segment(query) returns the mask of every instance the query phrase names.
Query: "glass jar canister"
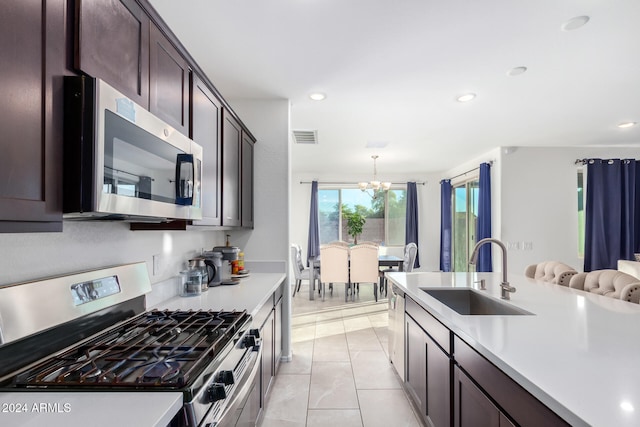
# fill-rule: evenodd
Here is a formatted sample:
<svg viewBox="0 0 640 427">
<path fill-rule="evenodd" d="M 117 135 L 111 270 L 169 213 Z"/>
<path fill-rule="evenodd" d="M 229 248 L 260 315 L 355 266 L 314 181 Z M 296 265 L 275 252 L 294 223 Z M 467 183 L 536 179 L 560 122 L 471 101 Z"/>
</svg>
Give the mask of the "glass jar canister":
<svg viewBox="0 0 640 427">
<path fill-rule="evenodd" d="M 208 290 L 208 286 L 211 280 L 210 281 L 208 270 L 204 258 L 193 258 L 195 259 L 190 259 L 188 265 L 190 269 L 196 269 L 200 271 L 202 277 L 201 280 L 201 287 L 203 292 Z"/>
<path fill-rule="evenodd" d="M 202 274 L 200 269 L 196 268 L 190 268 L 180 272 L 180 286 L 181 284 L 180 293 L 181 296 L 196 296 L 201 295 L 202 289 Z"/>
</svg>

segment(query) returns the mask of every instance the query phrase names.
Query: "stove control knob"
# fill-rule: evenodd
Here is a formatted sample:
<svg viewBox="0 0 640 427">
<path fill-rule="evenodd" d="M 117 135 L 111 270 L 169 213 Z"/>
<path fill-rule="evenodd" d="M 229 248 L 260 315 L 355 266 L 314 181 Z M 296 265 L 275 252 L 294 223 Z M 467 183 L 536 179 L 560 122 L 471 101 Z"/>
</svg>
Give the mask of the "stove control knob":
<svg viewBox="0 0 640 427">
<path fill-rule="evenodd" d="M 217 383 L 221 383 L 225 385 L 230 385 L 235 383 L 234 379 L 233 372 L 229 370 L 225 370 L 221 371 L 216 375 L 215 380 Z"/>
<path fill-rule="evenodd" d="M 215 402 L 226 398 L 226 394 L 225 385 L 221 383 L 214 383 L 208 388 L 207 393 L 208 399 L 211 404 Z"/>
<path fill-rule="evenodd" d="M 253 347 L 255 346 L 257 341 L 255 336 L 251 335 L 246 335 L 243 342 L 245 347 L 246 348 Z"/>
<path fill-rule="evenodd" d="M 249 331 L 249 335 L 254 336 L 256 338 L 260 338 L 260 333 L 259 329 L 250 329 Z"/>
</svg>

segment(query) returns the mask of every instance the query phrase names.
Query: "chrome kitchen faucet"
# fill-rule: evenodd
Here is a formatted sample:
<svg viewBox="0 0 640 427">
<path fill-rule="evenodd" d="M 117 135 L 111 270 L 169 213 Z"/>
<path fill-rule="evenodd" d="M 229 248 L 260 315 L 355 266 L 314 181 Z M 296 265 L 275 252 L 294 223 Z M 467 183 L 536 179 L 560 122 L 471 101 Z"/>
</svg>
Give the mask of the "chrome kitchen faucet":
<svg viewBox="0 0 640 427">
<path fill-rule="evenodd" d="M 509 294 L 515 292 L 516 288 L 510 285 L 507 279 L 507 251 L 505 245 L 500 241 L 496 239 L 492 238 L 484 238 L 479 241 L 475 246 L 471 255 L 469 262 L 470 265 L 474 265 L 476 264 L 479 251 L 479 248 L 486 243 L 492 242 L 497 244 L 501 248 L 502 252 L 502 269 L 503 277 L 502 281 L 500 285 L 501 289 L 501 298 L 507 300 L 511 299 Z"/>
</svg>

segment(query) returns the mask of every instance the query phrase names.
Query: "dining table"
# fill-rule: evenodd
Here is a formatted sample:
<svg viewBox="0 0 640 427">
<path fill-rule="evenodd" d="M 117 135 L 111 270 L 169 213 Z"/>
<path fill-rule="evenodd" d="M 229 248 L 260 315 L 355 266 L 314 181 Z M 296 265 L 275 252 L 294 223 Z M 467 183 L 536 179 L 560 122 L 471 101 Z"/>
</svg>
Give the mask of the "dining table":
<svg viewBox="0 0 640 427">
<path fill-rule="evenodd" d="M 404 258 L 393 255 L 381 254 L 378 257 L 378 263 L 379 267 L 398 267 L 398 271 L 403 272 L 403 266 Z M 316 270 L 315 279 L 311 281 L 309 288 L 309 299 L 314 300 L 315 291 L 316 287 L 315 285 L 317 280 L 318 288 L 316 289 L 320 289 L 320 276 L 319 271 L 321 267 L 321 263 L 320 256 L 318 256 L 313 259 L 312 267 Z"/>
</svg>

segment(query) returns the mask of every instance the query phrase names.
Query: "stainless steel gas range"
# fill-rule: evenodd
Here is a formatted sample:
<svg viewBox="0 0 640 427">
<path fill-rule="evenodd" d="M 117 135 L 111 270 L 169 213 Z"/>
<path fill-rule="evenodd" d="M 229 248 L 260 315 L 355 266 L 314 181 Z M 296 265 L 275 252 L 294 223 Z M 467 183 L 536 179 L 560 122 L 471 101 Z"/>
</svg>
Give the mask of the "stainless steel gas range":
<svg viewBox="0 0 640 427">
<path fill-rule="evenodd" d="M 136 263 L 0 288 L 0 393 L 16 395 L 15 401 L 19 402 L 20 393 L 41 392 L 89 393 L 94 392 L 127 393 L 134 400 L 136 392 L 181 392 L 183 402 L 182 409 L 171 419 L 170 426 L 235 426 L 247 420 L 255 422 L 259 403 L 251 400 L 257 395 L 261 349 L 258 331 L 251 328 L 251 316 L 245 311 L 195 311 L 145 310 L 144 294 L 151 290 L 146 263 Z"/>
</svg>

